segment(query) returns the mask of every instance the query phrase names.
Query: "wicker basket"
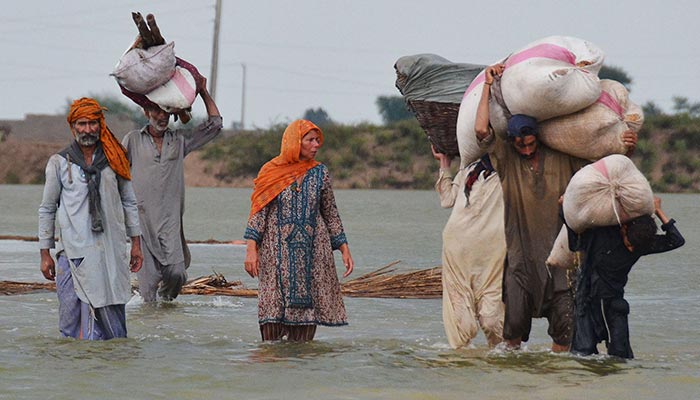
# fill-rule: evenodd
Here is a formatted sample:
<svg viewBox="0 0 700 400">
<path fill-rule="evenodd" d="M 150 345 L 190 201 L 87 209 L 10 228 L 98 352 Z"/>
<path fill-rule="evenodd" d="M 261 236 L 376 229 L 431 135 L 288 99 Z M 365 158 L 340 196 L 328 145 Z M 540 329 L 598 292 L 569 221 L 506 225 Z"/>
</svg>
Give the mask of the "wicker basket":
<svg viewBox="0 0 700 400">
<path fill-rule="evenodd" d="M 460 103 L 451 103 L 417 100 L 406 100 L 408 108 L 412 112 L 427 135 L 430 142 L 438 152 L 446 154 L 453 157 L 459 157 L 459 151 L 456 134 L 456 128 L 457 118 L 460 106 Z M 405 96 L 404 90 L 408 77 L 397 70 L 397 77 L 395 85 L 400 92 Z"/>
<path fill-rule="evenodd" d="M 446 154 L 453 157 L 459 157 L 459 151 L 456 133 L 456 127 L 460 104 L 413 100 L 409 100 L 408 105 L 410 109 L 427 135 L 429 140 L 438 152 Z"/>
</svg>

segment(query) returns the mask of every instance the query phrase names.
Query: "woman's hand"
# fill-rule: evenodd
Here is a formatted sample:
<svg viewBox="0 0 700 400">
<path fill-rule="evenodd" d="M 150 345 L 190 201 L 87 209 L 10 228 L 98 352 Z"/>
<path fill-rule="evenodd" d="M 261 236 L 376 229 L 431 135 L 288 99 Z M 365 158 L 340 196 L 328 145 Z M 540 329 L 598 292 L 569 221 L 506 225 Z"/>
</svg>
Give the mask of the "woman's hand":
<svg viewBox="0 0 700 400">
<path fill-rule="evenodd" d="M 246 272 L 253 278 L 258 277 L 259 273 L 259 264 L 257 243 L 252 240 L 247 240 L 246 258 L 245 259 L 244 264 Z"/>
<path fill-rule="evenodd" d="M 343 275 L 344 278 L 350 275 L 354 268 L 354 262 L 350 253 L 349 247 L 347 243 L 342 244 L 339 249 L 341 252 L 343 261 L 346 271 Z"/>
</svg>

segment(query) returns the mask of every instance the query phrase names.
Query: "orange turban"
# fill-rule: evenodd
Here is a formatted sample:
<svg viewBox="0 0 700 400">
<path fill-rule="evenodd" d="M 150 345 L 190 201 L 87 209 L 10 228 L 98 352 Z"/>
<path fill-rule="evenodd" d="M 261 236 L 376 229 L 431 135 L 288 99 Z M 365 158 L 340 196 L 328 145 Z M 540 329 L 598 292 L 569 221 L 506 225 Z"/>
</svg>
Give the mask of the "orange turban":
<svg viewBox="0 0 700 400">
<path fill-rule="evenodd" d="M 280 155 L 264 164 L 254 182 L 254 189 L 251 198 L 251 216 L 258 212 L 274 199 L 287 187 L 294 181 L 303 176 L 307 171 L 320 163 L 313 159 L 304 161 L 300 160 L 301 142 L 304 136 L 312 130 L 318 130 L 320 137 L 320 143 L 323 144 L 323 135 L 321 130 L 312 122 L 305 120 L 296 120 L 287 127 L 283 135 Z"/>
<path fill-rule="evenodd" d="M 67 118 L 68 123 L 71 127 L 74 122 L 81 118 L 87 118 L 91 120 L 98 120 L 101 126 L 100 139 L 104 152 L 110 166 L 115 173 L 125 179 L 130 180 L 130 163 L 128 159 L 126 150 L 109 129 L 106 124 L 103 112 L 104 108 L 94 99 L 84 97 L 74 101 L 71 105 Z"/>
</svg>

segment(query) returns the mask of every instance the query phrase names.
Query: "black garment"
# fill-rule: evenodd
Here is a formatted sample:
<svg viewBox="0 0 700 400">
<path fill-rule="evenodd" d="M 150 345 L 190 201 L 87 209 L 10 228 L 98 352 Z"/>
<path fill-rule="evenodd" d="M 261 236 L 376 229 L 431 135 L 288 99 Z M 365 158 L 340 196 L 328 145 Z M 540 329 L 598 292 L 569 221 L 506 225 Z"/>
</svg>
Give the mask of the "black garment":
<svg viewBox="0 0 700 400">
<path fill-rule="evenodd" d="M 605 339 L 609 355 L 625 358 L 634 358 L 629 342 L 628 321 L 629 305 L 624 298 L 624 290 L 630 270 L 641 256 L 669 251 L 679 247 L 686 242 L 675 226 L 675 221 L 671 220 L 661 226 L 666 235 L 657 235 L 651 246 L 645 249 L 635 249 L 632 253 L 625 246 L 619 225 L 589 229 L 578 236 L 567 226 L 569 237 L 569 246 L 571 251 L 583 251 L 582 266 L 578 279 L 575 297 L 575 325 L 571 351 L 581 355 L 597 354 L 596 345 Z"/>
<path fill-rule="evenodd" d="M 94 157 L 90 166 L 87 165 L 82 150 L 76 139 L 69 146 L 57 153 L 68 160 L 70 169 L 70 163 L 75 163 L 85 172 L 88 189 L 89 211 L 91 218 L 91 229 L 95 232 L 103 232 L 101 202 L 99 190 L 101 177 L 101 171 L 108 165 L 108 161 L 102 147 L 102 143 L 98 142 L 94 153 Z"/>
</svg>

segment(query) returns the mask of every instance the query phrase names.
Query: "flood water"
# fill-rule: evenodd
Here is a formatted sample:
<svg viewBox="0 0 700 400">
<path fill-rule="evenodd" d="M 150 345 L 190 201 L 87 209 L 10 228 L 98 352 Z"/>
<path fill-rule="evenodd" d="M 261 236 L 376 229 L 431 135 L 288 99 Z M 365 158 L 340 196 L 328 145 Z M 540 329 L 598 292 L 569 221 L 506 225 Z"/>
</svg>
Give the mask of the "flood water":
<svg viewBox="0 0 700 400">
<path fill-rule="evenodd" d="M 339 328 L 319 327 L 315 342 L 302 344 L 260 343 L 255 299 L 218 296 L 180 296 L 173 304 L 145 305 L 135 297 L 127 306 L 128 339 L 99 342 L 83 342 L 60 338 L 57 326 L 57 302 L 55 292 L 0 297 L 0 399 L 62 399 L 85 398 L 118 399 L 225 399 L 232 398 L 383 399 L 496 399 L 523 398 L 554 399 L 612 398 L 619 399 L 694 399 L 700 397 L 700 277 L 697 254 L 700 237 L 700 195 L 662 195 L 664 210 L 677 220 L 687 245 L 670 253 L 645 257 L 634 267 L 626 290 L 631 309 L 630 321 L 631 339 L 636 359 L 625 362 L 601 356 L 587 358 L 550 354 L 545 320 L 535 320 L 531 340 L 523 351 L 511 353 L 489 351 L 482 333 L 471 349 L 450 350 L 442 328 L 441 300 L 364 299 L 346 298 L 350 325 Z M 436 193 L 428 191 L 337 190 L 336 196 L 356 266 L 353 278 L 399 259 L 405 269 L 429 268 L 440 264 L 441 231 L 450 212 L 440 209 Z M 187 239 L 241 240 L 249 205 L 250 189 L 188 188 L 185 220 Z M 0 185 L 0 234 L 35 236 L 42 186 Z M 193 245 L 190 278 L 220 272 L 230 281 L 241 280 L 251 288 L 257 284 L 243 272 L 244 245 Z M 0 280 L 42 282 L 37 242 L 0 240 Z"/>
</svg>

